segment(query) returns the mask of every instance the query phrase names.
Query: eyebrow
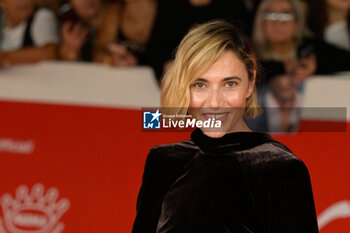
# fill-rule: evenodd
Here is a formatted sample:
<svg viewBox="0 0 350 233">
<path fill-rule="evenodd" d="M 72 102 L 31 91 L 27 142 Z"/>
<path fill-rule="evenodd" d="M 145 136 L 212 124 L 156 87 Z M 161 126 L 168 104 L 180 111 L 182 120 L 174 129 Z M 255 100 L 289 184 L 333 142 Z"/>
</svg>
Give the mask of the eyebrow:
<svg viewBox="0 0 350 233">
<path fill-rule="evenodd" d="M 241 81 L 243 80 L 239 77 L 237 76 L 229 76 L 231 77 L 227 77 L 220 81 L 223 82 L 224 82 L 234 79 Z M 208 82 L 208 80 L 203 78 L 198 78 L 194 81 L 196 82 L 199 81 L 204 82 Z"/>
<path fill-rule="evenodd" d="M 222 82 L 224 82 L 234 79 L 241 81 L 243 80 L 239 77 L 235 76 L 230 76 L 232 77 L 227 77 L 222 80 Z"/>
</svg>

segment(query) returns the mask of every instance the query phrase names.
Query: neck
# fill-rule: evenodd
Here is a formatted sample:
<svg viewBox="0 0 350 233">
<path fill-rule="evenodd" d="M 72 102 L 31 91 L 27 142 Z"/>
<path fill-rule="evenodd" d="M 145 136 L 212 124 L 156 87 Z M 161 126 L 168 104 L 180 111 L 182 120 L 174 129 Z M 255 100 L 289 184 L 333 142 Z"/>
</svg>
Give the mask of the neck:
<svg viewBox="0 0 350 233">
<path fill-rule="evenodd" d="M 194 6 L 199 6 L 197 7 L 209 5 L 212 1 L 213 0 L 189 0 L 190 4 Z"/>
<path fill-rule="evenodd" d="M 216 138 L 223 137 L 225 134 L 237 132 L 252 132 L 252 130 L 248 128 L 242 117 L 242 119 L 233 126 L 230 128 L 224 127 L 222 131 L 204 131 L 204 134 L 212 138 Z"/>
<path fill-rule="evenodd" d="M 295 48 L 295 43 L 292 39 L 291 41 L 280 42 L 271 44 L 272 50 L 278 55 L 282 57 L 287 54 L 294 50 Z"/>
<path fill-rule="evenodd" d="M 250 132 L 252 131 L 246 124 L 243 119 L 243 118 L 238 122 L 236 123 L 234 127 L 231 128 L 228 132 L 228 133 L 237 132 L 242 132 L 240 131 L 246 132 L 246 131 Z"/>
<path fill-rule="evenodd" d="M 347 19 L 348 15 L 348 10 L 346 9 L 337 9 L 329 7 L 328 8 L 327 12 L 328 20 L 328 25 L 331 25 L 335 23 L 340 22 Z"/>
</svg>

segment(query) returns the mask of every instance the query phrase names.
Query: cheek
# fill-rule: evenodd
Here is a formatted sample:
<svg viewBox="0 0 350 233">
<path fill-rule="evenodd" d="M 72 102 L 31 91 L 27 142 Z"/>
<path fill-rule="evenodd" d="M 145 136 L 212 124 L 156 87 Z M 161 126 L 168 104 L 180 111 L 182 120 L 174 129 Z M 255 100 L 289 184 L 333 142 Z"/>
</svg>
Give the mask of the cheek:
<svg viewBox="0 0 350 233">
<path fill-rule="evenodd" d="M 244 92 L 234 92 L 232 93 L 225 93 L 224 97 L 225 99 L 226 104 L 231 107 L 238 107 L 240 108 L 245 107 L 246 101 L 245 95 L 246 96 Z"/>
<path fill-rule="evenodd" d="M 200 107 L 204 106 L 204 104 L 207 98 L 207 94 L 203 92 L 191 92 L 190 107 Z"/>
<path fill-rule="evenodd" d="M 291 35 L 295 35 L 297 31 L 298 27 L 296 23 L 294 23 L 291 25 L 290 26 L 288 29 L 288 30 Z"/>
<path fill-rule="evenodd" d="M 271 28 L 270 30 L 270 26 L 266 23 L 264 23 L 263 26 L 263 31 L 265 35 L 265 36 L 269 36 L 270 34 L 269 35 Z"/>
<path fill-rule="evenodd" d="M 270 24 L 266 24 L 265 28 L 264 26 L 264 31 L 265 35 L 268 40 L 273 40 L 277 37 L 278 38 L 280 33 L 277 31 L 275 26 Z"/>
</svg>

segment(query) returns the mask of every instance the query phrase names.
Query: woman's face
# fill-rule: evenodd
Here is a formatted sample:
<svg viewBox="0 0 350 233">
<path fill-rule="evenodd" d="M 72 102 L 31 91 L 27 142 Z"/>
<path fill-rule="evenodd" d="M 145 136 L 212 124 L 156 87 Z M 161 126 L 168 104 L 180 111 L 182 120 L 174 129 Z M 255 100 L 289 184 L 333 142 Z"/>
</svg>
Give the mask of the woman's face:
<svg viewBox="0 0 350 233">
<path fill-rule="evenodd" d="M 34 11 L 35 5 L 35 1 L 33 0 L 1 0 L 1 5 L 4 10 L 8 16 L 10 18 L 16 21 L 21 21 L 26 20 L 31 16 Z"/>
<path fill-rule="evenodd" d="M 254 87 L 254 82 L 249 82 L 247 70 L 243 62 L 232 52 L 225 52 L 214 64 L 191 84 L 190 88 L 191 92 L 190 107 L 189 113 L 198 120 L 208 120 L 209 118 L 213 118 L 222 122 L 222 126 L 219 132 L 209 131 L 203 130 L 204 133 L 211 137 L 220 137 L 228 132 L 241 131 L 245 130 L 244 126 L 243 117 L 246 105 L 246 99 L 253 93 Z"/>
<path fill-rule="evenodd" d="M 343 11 L 345 10 L 349 10 L 350 8 L 350 0 L 327 0 L 327 5 L 332 8 L 335 9 Z"/>
<path fill-rule="evenodd" d="M 87 20 L 97 16 L 98 13 L 102 5 L 102 1 L 100 0 L 71 0 L 71 3 L 75 11 L 80 18 Z"/>
<path fill-rule="evenodd" d="M 294 39 L 298 28 L 297 21 L 296 21 L 292 6 L 290 2 L 286 0 L 277 0 L 270 3 L 270 4 L 264 12 L 264 18 L 263 27 L 266 38 L 269 43 L 279 43 L 288 42 Z"/>
</svg>

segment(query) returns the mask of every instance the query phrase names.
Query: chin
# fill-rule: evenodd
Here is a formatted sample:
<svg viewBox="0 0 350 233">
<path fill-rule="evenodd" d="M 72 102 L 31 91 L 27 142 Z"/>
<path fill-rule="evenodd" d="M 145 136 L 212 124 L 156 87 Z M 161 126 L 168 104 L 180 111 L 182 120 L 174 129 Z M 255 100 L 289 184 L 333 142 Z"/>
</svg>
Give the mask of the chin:
<svg viewBox="0 0 350 233">
<path fill-rule="evenodd" d="M 227 133 L 225 132 L 224 132 L 220 131 L 222 132 L 217 132 L 203 131 L 204 134 L 210 137 L 214 138 L 218 138 L 222 137 Z"/>
</svg>

